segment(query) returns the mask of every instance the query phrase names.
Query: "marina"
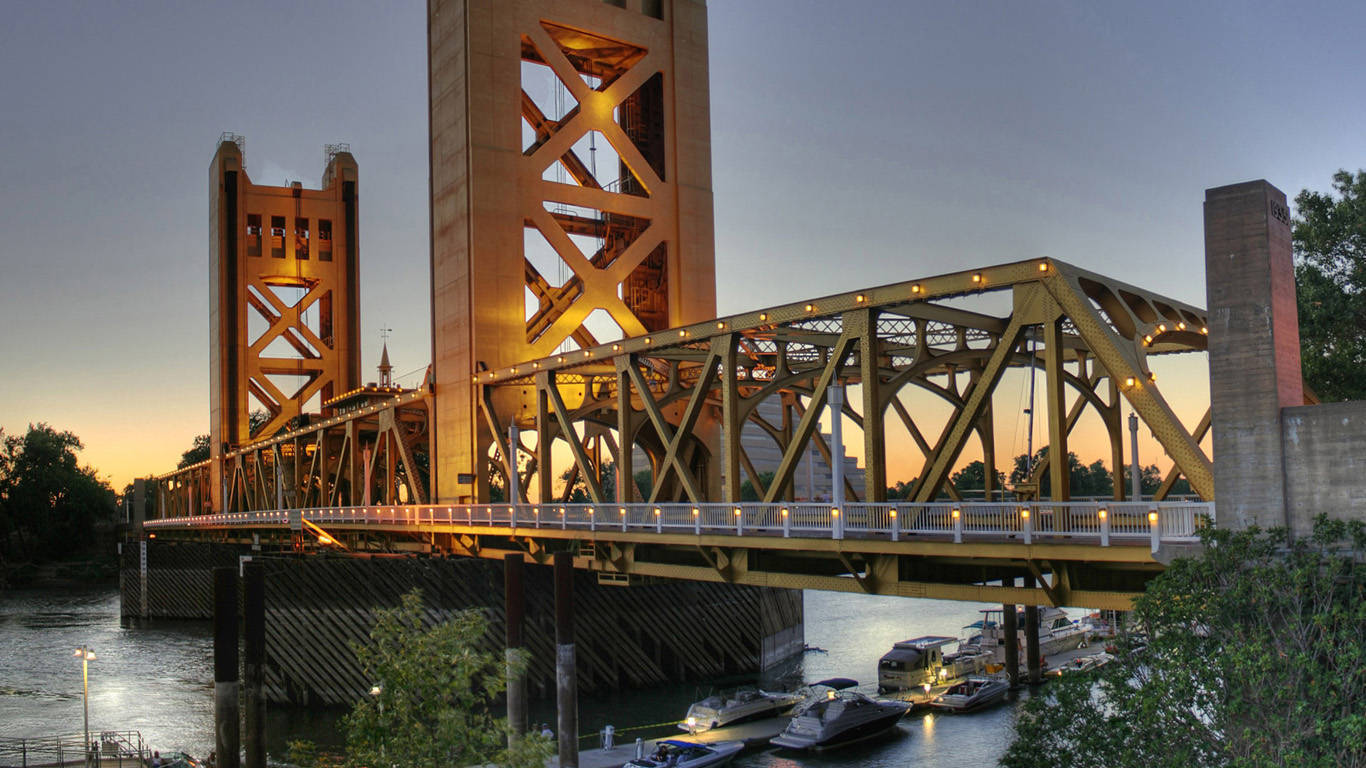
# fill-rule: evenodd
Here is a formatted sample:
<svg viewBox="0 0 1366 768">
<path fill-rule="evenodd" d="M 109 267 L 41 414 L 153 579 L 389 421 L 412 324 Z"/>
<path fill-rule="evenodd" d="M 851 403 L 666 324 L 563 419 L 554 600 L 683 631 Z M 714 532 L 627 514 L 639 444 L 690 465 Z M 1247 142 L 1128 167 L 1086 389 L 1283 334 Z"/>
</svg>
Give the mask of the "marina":
<svg viewBox="0 0 1366 768">
<path fill-rule="evenodd" d="M 212 689 L 203 682 L 212 676 L 212 639 L 204 622 L 161 622 L 141 627 L 120 625 L 116 591 L 98 589 L 13 591 L 0 598 L 0 651 L 13 673 L 0 688 L 0 719 L 7 735 L 38 735 L 55 729 L 79 731 L 81 714 L 80 664 L 71 669 L 68 646 L 87 642 L 101 653 L 90 669 L 91 731 L 115 726 L 138 729 L 150 749 L 204 756 L 212 749 Z M 1027 689 L 1012 692 L 1005 705 L 961 717 L 926 711 L 927 696 L 921 689 L 885 696 L 909 703 L 913 711 L 886 735 L 830 752 L 793 754 L 765 745 L 786 726 L 786 718 L 764 719 L 688 736 L 676 724 L 692 703 L 708 696 L 707 686 L 686 684 L 584 697 L 580 704 L 581 768 L 619 766 L 633 758 L 637 735 L 650 750 L 657 739 L 695 740 L 704 743 L 739 740 L 747 746 L 730 764 L 742 768 L 859 765 L 879 767 L 964 759 L 992 765 L 1005 749 L 1017 700 L 1030 694 Z M 878 659 L 894 644 L 911 635 L 956 635 L 966 618 L 985 606 L 953 602 L 807 592 L 808 642 L 829 652 L 807 654 L 788 676 L 814 681 L 843 676 L 863 681 L 862 690 L 873 696 Z M 272 760 L 283 755 L 287 741 L 308 738 L 326 749 L 340 748 L 336 724 L 344 709 L 271 708 L 267 738 Z M 617 745 L 611 751 L 600 750 L 598 733 L 610 724 L 618 731 Z M 551 721 L 553 702 L 532 702 L 532 722 Z M 763 690 L 783 690 L 777 679 L 761 681 Z M 1050 666 L 1066 665 L 1069 654 L 1047 658 Z"/>
</svg>

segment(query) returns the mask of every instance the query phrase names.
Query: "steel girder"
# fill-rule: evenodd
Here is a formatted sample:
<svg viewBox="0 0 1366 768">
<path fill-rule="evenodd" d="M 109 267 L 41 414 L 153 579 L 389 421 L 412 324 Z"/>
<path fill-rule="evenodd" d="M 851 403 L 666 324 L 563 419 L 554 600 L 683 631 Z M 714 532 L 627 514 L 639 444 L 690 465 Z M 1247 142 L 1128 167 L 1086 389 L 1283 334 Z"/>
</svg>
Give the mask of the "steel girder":
<svg viewBox="0 0 1366 768">
<path fill-rule="evenodd" d="M 539 476 L 540 500 L 552 500 L 554 441 L 565 440 L 572 456 L 571 479 L 585 478 L 589 496 L 604 502 L 601 480 L 608 460 L 616 462 L 618 501 L 634 500 L 632 446 L 648 455 L 653 478 L 647 501 L 736 499 L 744 472 L 766 500 L 791 499 L 795 466 L 813 443 L 828 463 L 831 451 L 817 428 L 831 385 L 859 385 L 860 396 L 844 403 L 843 413 L 864 432 L 865 484 L 848 490 L 849 497 L 878 502 L 886 496 L 886 412 L 891 409 L 925 457 L 925 468 L 911 490 L 913 501 L 957 494 L 948 479 L 968 441 L 976 434 L 990 463 L 996 463 L 990 413 L 992 396 L 1005 370 L 1038 365 L 1044 370 L 1050 442 L 1065 451 L 1069 433 L 1087 407 L 1096 409 L 1109 434 L 1116 476 L 1123 462 L 1120 402 L 1127 399 L 1174 461 L 1173 474 L 1160 490 L 1164 496 L 1179 473 L 1204 500 L 1214 497 L 1210 461 L 1198 444 L 1208 426 L 1187 431 L 1163 397 L 1147 364 L 1151 355 L 1205 351 L 1207 324 L 1205 310 L 1051 259 L 1010 263 L 867 289 L 720 318 L 474 374 L 489 427 L 510 422 L 488 411 L 496 387 L 535 387 L 539 407 L 519 424 L 536 429 L 538 443 L 520 488 Z M 937 439 L 928 439 L 899 395 L 909 385 L 934 393 L 954 410 Z M 738 438 L 743 424 L 754 424 L 775 440 L 783 455 L 771 482 L 763 483 Z M 1014 309 L 1004 317 L 967 310 L 948 302 L 967 296 L 1009 291 Z M 1032 480 L 1049 471 L 1056 499 L 1067 498 L 1066 465 L 1043 461 Z M 779 398 L 783 423 L 771 424 L 755 410 L 767 398 Z M 534 450 L 521 443 L 515 452 L 532 455 Z"/>
</svg>

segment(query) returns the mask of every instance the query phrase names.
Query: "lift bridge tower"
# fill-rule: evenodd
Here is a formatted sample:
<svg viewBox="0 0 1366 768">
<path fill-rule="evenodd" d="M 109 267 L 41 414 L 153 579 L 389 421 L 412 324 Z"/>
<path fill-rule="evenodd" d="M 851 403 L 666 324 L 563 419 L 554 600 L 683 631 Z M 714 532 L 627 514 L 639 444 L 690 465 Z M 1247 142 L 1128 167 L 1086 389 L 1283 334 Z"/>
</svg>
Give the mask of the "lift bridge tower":
<svg viewBox="0 0 1366 768">
<path fill-rule="evenodd" d="M 535 389 L 502 388 L 484 399 L 477 384 L 477 373 L 559 353 L 567 355 L 626 336 L 637 336 L 715 316 L 715 299 L 706 12 L 703 0 L 428 0 L 433 379 L 436 397 L 432 441 L 434 503 L 487 499 L 488 464 L 513 422 L 526 428 L 537 421 Z M 715 424 L 698 428 L 701 457 Z M 714 461 L 704 472 L 716 481 Z"/>
</svg>

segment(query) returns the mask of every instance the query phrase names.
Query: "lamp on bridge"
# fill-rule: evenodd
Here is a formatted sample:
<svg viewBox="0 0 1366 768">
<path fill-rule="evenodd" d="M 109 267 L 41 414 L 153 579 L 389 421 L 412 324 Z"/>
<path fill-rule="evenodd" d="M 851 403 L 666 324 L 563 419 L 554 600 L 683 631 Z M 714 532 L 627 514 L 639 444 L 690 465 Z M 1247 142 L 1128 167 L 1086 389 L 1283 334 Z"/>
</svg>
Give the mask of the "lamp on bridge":
<svg viewBox="0 0 1366 768">
<path fill-rule="evenodd" d="M 86 756 L 86 766 L 90 765 L 92 757 L 89 726 L 88 685 L 88 662 L 97 659 L 96 654 L 87 646 L 81 646 L 74 651 L 73 656 L 82 660 L 83 695 L 84 719 L 84 735 L 83 750 Z"/>
</svg>

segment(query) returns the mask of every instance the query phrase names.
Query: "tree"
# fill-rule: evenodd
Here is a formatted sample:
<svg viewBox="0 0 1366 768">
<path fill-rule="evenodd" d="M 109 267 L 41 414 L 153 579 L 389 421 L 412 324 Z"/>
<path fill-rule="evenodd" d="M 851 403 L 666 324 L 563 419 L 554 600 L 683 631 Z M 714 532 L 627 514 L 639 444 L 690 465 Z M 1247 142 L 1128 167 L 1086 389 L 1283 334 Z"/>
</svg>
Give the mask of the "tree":
<svg viewBox="0 0 1366 768">
<path fill-rule="evenodd" d="M 180 469 L 209 459 L 211 455 L 210 434 L 201 434 L 194 437 L 190 448 L 182 453 L 182 457 L 177 466 Z M 257 409 L 250 412 L 249 417 L 249 430 L 253 432 L 269 420 L 269 416 L 265 411 Z"/>
<path fill-rule="evenodd" d="M 748 502 L 756 502 L 761 500 L 759 493 L 751 479 L 746 479 L 742 484 L 740 490 L 740 500 Z M 771 485 L 776 473 L 771 471 L 759 473 L 759 479 L 766 490 Z"/>
<path fill-rule="evenodd" d="M 506 684 L 505 656 L 480 649 L 489 628 L 479 610 L 460 611 L 450 620 L 429 627 L 419 589 L 405 594 L 397 607 L 379 610 L 370 643 L 352 645 L 362 668 L 378 688 L 377 694 L 358 701 L 343 721 L 347 744 L 347 763 L 354 766 L 388 765 L 405 767 L 482 765 L 491 762 L 512 768 L 542 768 L 549 753 L 548 744 L 538 735 L 521 735 L 511 753 L 506 748 L 506 723 L 491 713 Z M 525 670 L 525 655 L 513 661 Z"/>
<path fill-rule="evenodd" d="M 1146 647 L 1131 639 L 1123 643 L 1115 661 L 1088 675 L 1063 677 L 1025 704 L 1015 722 L 1015 739 L 1001 763 L 1009 768 L 1053 768 L 1057 766 L 1296 766 L 1366 765 L 1366 570 L 1358 561 L 1366 545 L 1366 524 L 1331 520 L 1318 518 L 1313 536 L 1287 545 L 1284 531 L 1205 529 L 1203 553 L 1199 557 L 1178 559 L 1137 598 L 1130 624 L 1146 632 Z"/>
<path fill-rule="evenodd" d="M 1333 177 L 1333 193 L 1324 194 L 1305 189 L 1295 197 L 1296 216 L 1292 226 L 1302 366 L 1305 382 L 1323 401 L 1366 399 L 1366 170 L 1353 174 L 1340 169 Z"/>
<path fill-rule="evenodd" d="M 951 482 L 959 492 L 970 491 L 983 491 L 985 487 L 986 472 L 984 462 L 977 460 L 968 464 L 952 475 Z M 994 488 L 998 490 L 1004 487 L 1005 475 L 998 470 L 993 470 L 995 477 Z"/>
<path fill-rule="evenodd" d="M 116 510 L 112 488 L 90 468 L 79 465 L 77 452 L 83 448 L 79 438 L 69 431 L 58 431 L 44 423 L 30 425 L 24 437 L 0 434 L 0 519 L 4 522 L 3 537 L 0 541 L 0 559 L 47 560 L 82 553 L 95 542 L 96 527 L 114 521 Z"/>
</svg>

